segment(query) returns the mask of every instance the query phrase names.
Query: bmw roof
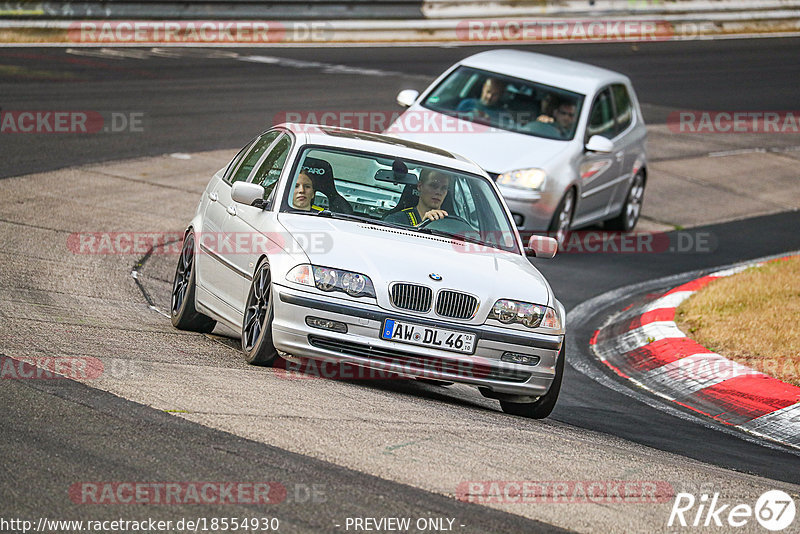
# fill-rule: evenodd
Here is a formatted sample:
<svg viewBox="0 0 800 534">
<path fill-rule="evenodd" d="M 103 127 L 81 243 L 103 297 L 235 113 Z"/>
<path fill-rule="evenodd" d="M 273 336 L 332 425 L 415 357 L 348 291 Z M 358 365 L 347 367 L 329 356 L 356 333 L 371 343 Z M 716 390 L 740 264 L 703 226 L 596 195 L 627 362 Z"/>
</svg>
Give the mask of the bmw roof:
<svg viewBox="0 0 800 534">
<path fill-rule="evenodd" d="M 390 155 L 406 159 L 460 170 L 476 174 L 484 175 L 484 171 L 473 161 L 460 155 L 436 147 L 399 138 L 365 131 L 329 126 L 324 126 L 309 124 L 284 123 L 276 126 L 293 132 L 297 137 L 300 144 L 309 144 L 336 147 L 373 153 Z"/>
</svg>

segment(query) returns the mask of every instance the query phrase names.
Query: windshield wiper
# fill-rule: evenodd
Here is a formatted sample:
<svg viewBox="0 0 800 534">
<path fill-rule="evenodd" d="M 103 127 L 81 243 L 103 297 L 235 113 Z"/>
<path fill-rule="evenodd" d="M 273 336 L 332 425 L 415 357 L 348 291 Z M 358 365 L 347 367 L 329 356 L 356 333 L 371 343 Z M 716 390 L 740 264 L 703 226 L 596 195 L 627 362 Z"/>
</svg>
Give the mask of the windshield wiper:
<svg viewBox="0 0 800 534">
<path fill-rule="evenodd" d="M 378 225 L 409 230 L 409 227 L 376 219 L 366 216 L 336 212 L 333 212 L 326 208 L 327 209 L 317 212 L 317 216 L 345 220 L 361 222 Z"/>
<path fill-rule="evenodd" d="M 442 230 L 437 230 L 433 228 L 417 228 L 417 232 L 423 234 L 434 235 L 438 237 L 448 237 L 451 239 L 458 239 L 479 245 L 487 245 L 496 248 L 493 244 L 484 242 L 477 238 L 473 237 L 468 237 L 462 234 L 451 234 L 450 232 L 446 232 Z"/>
<path fill-rule="evenodd" d="M 497 243 L 491 243 L 483 241 L 477 238 L 469 237 L 462 234 L 454 234 L 447 232 L 426 227 L 427 228 L 417 228 L 417 231 L 420 233 L 453 239 L 486 246 L 503 250 Z"/>
<path fill-rule="evenodd" d="M 351 220 L 365 222 L 375 222 L 375 220 L 369 217 L 352 214 L 333 212 L 326 208 L 321 211 L 317 212 L 317 217 L 323 217 L 339 219 L 347 220 Z"/>
</svg>

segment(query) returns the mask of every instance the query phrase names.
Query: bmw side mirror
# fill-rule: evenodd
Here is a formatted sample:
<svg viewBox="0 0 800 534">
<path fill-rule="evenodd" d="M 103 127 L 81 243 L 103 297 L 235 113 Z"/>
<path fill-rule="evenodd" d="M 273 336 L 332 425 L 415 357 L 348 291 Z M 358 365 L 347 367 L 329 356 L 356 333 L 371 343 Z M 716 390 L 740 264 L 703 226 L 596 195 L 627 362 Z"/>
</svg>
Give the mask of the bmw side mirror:
<svg viewBox="0 0 800 534">
<path fill-rule="evenodd" d="M 261 185 L 242 181 L 237 181 L 232 185 L 231 196 L 233 201 L 250 206 L 255 205 L 263 209 L 265 206 L 265 202 L 263 198 L 265 190 Z"/>
<path fill-rule="evenodd" d="M 399 105 L 403 107 L 409 107 L 415 102 L 419 95 L 418 91 L 411 89 L 407 89 L 399 92 L 397 96 L 396 100 Z"/>
<path fill-rule="evenodd" d="M 556 239 L 550 237 L 537 235 L 532 235 L 529 240 L 528 245 L 525 251 L 526 255 L 541 258 L 550 259 L 554 257 L 558 248 L 558 243 Z"/>
<path fill-rule="evenodd" d="M 593 135 L 585 145 L 587 151 L 595 152 L 600 153 L 611 153 L 613 150 L 613 142 L 605 137 L 598 135 Z"/>
</svg>

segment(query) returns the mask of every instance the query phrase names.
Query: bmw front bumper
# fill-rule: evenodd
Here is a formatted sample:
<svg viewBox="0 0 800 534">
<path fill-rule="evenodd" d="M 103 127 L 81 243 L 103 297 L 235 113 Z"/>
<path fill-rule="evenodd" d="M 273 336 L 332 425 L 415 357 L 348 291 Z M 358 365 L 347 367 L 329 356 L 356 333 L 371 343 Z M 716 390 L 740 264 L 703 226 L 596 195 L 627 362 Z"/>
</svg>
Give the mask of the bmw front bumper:
<svg viewBox="0 0 800 534">
<path fill-rule="evenodd" d="M 564 336 L 524 332 L 485 325 L 471 325 L 385 310 L 375 305 L 322 296 L 273 284 L 273 341 L 277 349 L 296 356 L 372 368 L 409 377 L 424 377 L 468 384 L 488 389 L 497 394 L 516 398 L 520 402 L 534 399 L 546 393 L 554 379 L 556 363 Z M 476 338 L 474 353 L 466 354 L 387 340 L 380 337 L 386 318 L 430 327 L 475 334 Z M 537 365 L 525 365 L 500 361 L 505 352 L 539 357 Z M 346 325 L 346 332 L 310 326 L 306 321 L 309 317 L 331 321 Z"/>
</svg>

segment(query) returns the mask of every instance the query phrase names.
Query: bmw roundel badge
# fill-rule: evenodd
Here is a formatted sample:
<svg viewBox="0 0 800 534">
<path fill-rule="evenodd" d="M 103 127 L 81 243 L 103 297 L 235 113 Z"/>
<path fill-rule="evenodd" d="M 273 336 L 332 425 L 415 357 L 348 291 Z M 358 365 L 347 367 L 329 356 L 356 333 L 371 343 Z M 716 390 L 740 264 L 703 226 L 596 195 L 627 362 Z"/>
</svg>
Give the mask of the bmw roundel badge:
<svg viewBox="0 0 800 534">
<path fill-rule="evenodd" d="M 442 276 L 438 274 L 434 273 L 430 273 L 429 276 L 429 278 L 435 281 L 440 281 L 442 280 Z"/>
</svg>

